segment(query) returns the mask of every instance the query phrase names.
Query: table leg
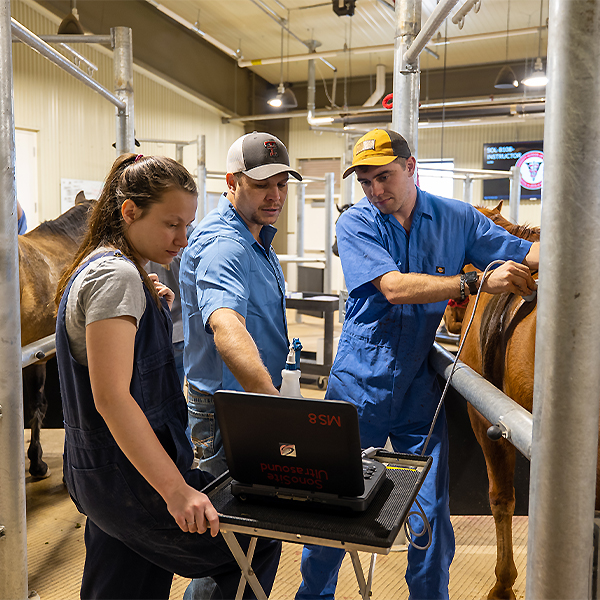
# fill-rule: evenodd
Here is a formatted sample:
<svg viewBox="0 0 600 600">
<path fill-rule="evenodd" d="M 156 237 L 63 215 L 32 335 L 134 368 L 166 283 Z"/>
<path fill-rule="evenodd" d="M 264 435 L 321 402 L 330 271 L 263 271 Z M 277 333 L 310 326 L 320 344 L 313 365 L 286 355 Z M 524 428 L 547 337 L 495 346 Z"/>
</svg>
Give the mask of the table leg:
<svg viewBox="0 0 600 600">
<path fill-rule="evenodd" d="M 375 564 L 376 554 L 371 554 L 370 564 L 369 568 L 368 581 L 365 581 L 364 575 L 357 550 L 348 550 L 351 557 L 354 569 L 359 587 L 359 591 L 363 600 L 368 600 L 371 596 L 371 589 Z"/>
<path fill-rule="evenodd" d="M 323 351 L 324 364 L 331 368 L 333 361 L 333 354 L 334 320 L 334 313 L 331 311 L 324 311 L 324 353 Z"/>
<path fill-rule="evenodd" d="M 267 600 L 267 597 L 256 575 L 251 567 L 251 562 L 256 544 L 256 538 L 253 537 L 250 544 L 247 557 L 244 553 L 238 541 L 233 532 L 220 530 L 229 548 L 241 569 L 243 580 L 248 582 L 255 594 L 258 600 Z M 245 584 L 241 580 L 236 596 L 236 600 L 242 599 Z"/>
</svg>

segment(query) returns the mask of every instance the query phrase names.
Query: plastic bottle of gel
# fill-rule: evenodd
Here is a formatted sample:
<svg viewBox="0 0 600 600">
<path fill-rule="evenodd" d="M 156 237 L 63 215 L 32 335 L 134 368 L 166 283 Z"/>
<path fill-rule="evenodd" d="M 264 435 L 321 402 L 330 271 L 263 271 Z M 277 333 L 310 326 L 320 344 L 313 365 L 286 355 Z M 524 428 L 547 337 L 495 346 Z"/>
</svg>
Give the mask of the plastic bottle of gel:
<svg viewBox="0 0 600 600">
<path fill-rule="evenodd" d="M 280 390 L 280 395 L 288 397 L 302 397 L 300 386 L 300 380 L 301 372 L 298 367 L 300 351 L 302 347 L 299 338 L 294 338 L 290 345 L 285 367 L 282 371 L 282 382 Z"/>
</svg>

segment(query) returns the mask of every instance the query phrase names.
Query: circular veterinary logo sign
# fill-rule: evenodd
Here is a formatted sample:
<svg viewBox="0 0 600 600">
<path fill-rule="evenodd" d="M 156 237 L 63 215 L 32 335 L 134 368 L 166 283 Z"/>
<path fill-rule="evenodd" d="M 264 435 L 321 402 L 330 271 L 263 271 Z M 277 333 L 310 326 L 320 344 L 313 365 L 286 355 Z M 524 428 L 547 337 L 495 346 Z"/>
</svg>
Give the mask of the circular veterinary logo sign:
<svg viewBox="0 0 600 600">
<path fill-rule="evenodd" d="M 515 165 L 520 168 L 521 185 L 527 189 L 534 190 L 542 188 L 543 172 L 543 152 L 535 150 L 533 150 L 523 154 L 519 159 Z"/>
</svg>

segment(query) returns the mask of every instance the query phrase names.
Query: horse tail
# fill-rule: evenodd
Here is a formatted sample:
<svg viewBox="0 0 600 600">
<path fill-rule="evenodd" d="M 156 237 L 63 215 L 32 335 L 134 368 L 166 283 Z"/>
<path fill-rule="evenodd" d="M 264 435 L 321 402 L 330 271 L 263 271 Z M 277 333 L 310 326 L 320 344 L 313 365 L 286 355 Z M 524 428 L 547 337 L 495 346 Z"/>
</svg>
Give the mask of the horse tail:
<svg viewBox="0 0 600 600">
<path fill-rule="evenodd" d="M 509 312 L 514 301 L 520 301 L 521 297 L 512 293 L 504 293 L 493 296 L 489 303 L 485 306 L 480 333 L 480 341 L 482 357 L 482 375 L 499 389 L 503 390 L 506 351 L 508 343 L 514 332 L 517 325 L 537 308 L 537 298 L 529 302 L 522 302 L 511 319 Z"/>
<path fill-rule="evenodd" d="M 514 295 L 510 293 L 504 293 L 493 296 L 484 309 L 480 333 L 480 342 L 482 361 L 482 375 L 499 389 L 503 388 L 504 364 L 504 357 L 506 341 L 504 333 L 504 326 L 508 309 Z"/>
</svg>

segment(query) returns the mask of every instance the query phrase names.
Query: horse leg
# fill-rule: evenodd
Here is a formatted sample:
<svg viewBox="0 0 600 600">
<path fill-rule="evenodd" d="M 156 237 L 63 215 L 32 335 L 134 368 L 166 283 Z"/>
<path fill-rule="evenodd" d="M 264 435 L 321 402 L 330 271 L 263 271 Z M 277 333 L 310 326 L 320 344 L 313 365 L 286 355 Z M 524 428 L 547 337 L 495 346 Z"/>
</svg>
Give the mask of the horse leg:
<svg viewBox="0 0 600 600">
<path fill-rule="evenodd" d="M 505 599 L 514 600 L 515 596 L 512 587 L 517 576 L 517 571 L 514 563 L 512 535 L 512 519 L 515 507 L 514 474 L 516 456 L 514 447 L 503 439 L 495 442 L 488 438 L 487 433 L 490 423 L 469 405 L 469 414 L 474 432 L 483 451 L 486 463 L 489 481 L 489 494 L 491 510 L 495 521 L 497 546 L 496 583 L 487 595 L 488 599 Z"/>
<path fill-rule="evenodd" d="M 50 475 L 47 464 L 42 459 L 43 452 L 40 440 L 40 429 L 47 410 L 47 400 L 44 392 L 44 388 L 46 377 L 46 364 L 37 363 L 26 368 L 23 372 L 23 381 L 24 395 L 28 400 L 32 415 L 30 423 L 31 431 L 31 437 L 30 444 L 27 451 L 27 455 L 30 461 L 29 473 L 35 478 L 44 478 Z"/>
</svg>

